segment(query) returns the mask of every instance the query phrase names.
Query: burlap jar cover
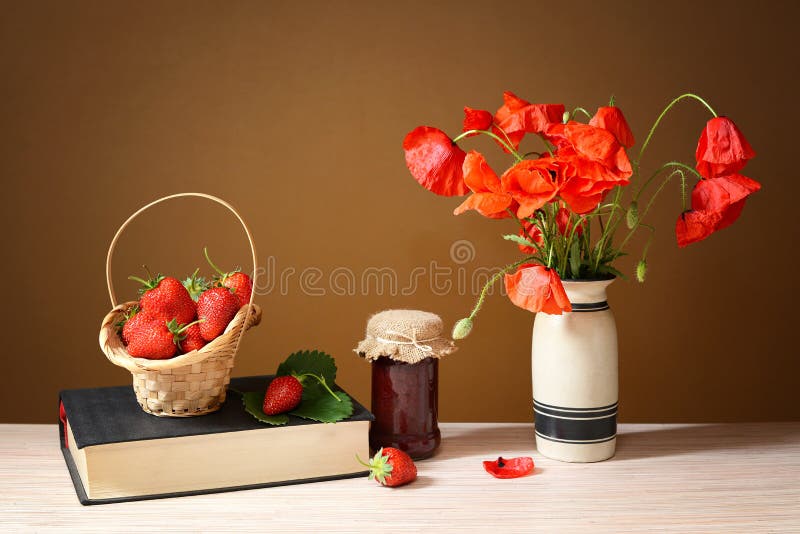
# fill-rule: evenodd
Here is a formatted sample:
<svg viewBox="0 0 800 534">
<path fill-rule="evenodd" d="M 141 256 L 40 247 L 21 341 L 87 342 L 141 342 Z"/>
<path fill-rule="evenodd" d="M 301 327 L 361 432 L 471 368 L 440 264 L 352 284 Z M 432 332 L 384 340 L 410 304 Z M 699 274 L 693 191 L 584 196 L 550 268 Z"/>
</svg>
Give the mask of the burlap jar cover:
<svg viewBox="0 0 800 534">
<path fill-rule="evenodd" d="M 367 325 L 366 336 L 353 350 L 370 362 L 384 356 L 397 361 L 413 364 L 428 358 L 439 358 L 457 350 L 453 341 L 441 336 L 443 326 L 441 318 L 436 314 L 424 311 L 399 309 L 382 311 L 370 317 Z"/>
</svg>

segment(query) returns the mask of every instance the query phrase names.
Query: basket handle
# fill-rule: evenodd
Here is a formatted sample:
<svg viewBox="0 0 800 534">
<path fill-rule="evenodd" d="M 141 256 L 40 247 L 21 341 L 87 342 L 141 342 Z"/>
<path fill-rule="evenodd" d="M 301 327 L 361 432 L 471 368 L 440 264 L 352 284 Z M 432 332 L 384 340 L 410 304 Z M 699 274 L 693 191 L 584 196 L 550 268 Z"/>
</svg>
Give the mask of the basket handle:
<svg viewBox="0 0 800 534">
<path fill-rule="evenodd" d="M 177 198 L 186 197 L 195 197 L 208 199 L 221 205 L 228 209 L 237 218 L 245 232 L 248 240 L 252 255 L 253 269 L 253 285 L 255 286 L 255 280 L 257 268 L 257 255 L 251 231 L 241 216 L 233 206 L 227 202 L 217 197 L 204 193 L 189 192 L 170 195 L 156 200 L 144 206 L 132 214 L 121 226 L 117 231 L 112 240 L 108 252 L 106 262 L 106 277 L 108 290 L 111 303 L 114 308 L 118 306 L 111 275 L 111 270 L 113 254 L 120 236 L 128 225 L 138 216 L 146 210 L 165 201 Z M 248 305 L 247 315 L 250 314 L 255 294 L 255 287 L 254 287 Z M 248 320 L 246 315 L 245 322 Z"/>
</svg>

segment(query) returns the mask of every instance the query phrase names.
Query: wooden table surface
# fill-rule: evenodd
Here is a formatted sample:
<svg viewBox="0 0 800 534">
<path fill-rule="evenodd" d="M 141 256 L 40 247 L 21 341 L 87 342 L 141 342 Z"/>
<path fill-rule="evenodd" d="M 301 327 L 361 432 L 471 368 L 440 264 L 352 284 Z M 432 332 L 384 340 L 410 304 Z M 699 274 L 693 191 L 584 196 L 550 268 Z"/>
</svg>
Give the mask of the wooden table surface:
<svg viewBox="0 0 800 534">
<path fill-rule="evenodd" d="M 378 487 L 363 478 L 217 494 L 86 507 L 79 505 L 58 445 L 56 425 L 0 425 L 0 531 L 120 531 L 152 533 L 171 529 L 212 532 L 237 530 L 372 531 L 450 531 L 509 532 L 632 531 L 663 530 L 679 532 L 800 532 L 800 423 L 676 425 L 621 425 L 616 458 L 597 464 L 565 464 L 539 456 L 534 449 L 532 424 L 441 424 L 444 438 L 441 450 L 433 459 L 418 463 L 419 479 L 412 485 L 396 489 Z M 521 479 L 496 480 L 483 471 L 481 461 L 499 456 L 533 455 L 536 465 L 535 474 Z"/>
</svg>

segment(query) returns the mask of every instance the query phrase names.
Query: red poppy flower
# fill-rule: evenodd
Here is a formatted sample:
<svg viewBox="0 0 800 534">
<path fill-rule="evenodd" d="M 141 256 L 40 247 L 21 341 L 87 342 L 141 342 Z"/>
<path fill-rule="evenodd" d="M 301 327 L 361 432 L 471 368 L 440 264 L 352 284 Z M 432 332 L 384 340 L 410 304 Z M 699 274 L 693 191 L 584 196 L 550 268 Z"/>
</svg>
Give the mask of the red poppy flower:
<svg viewBox="0 0 800 534">
<path fill-rule="evenodd" d="M 504 104 L 496 112 L 494 121 L 502 132 L 495 128 L 495 133 L 505 140 L 506 136 L 513 147 L 517 149 L 522 139 L 526 133 L 542 133 L 550 124 L 561 122 L 565 108 L 563 104 L 532 104 L 527 101 L 516 96 L 510 90 L 503 93 Z"/>
<path fill-rule="evenodd" d="M 559 315 L 564 311 L 571 312 L 571 305 L 558 275 L 554 269 L 550 269 L 541 265 L 523 264 L 514 275 L 505 274 L 505 286 L 509 299 L 517 306 L 532 312 L 542 312 L 554 315 Z"/>
<path fill-rule="evenodd" d="M 507 459 L 500 457 L 494 461 L 483 461 L 484 469 L 490 474 L 496 478 L 504 479 L 517 478 L 530 474 L 534 469 L 534 463 L 532 457 L 523 457 Z"/>
<path fill-rule="evenodd" d="M 512 204 L 513 200 L 510 194 L 502 191 L 500 179 L 487 163 L 483 155 L 473 150 L 468 153 L 463 165 L 464 181 L 473 193 L 459 206 L 454 210 L 454 214 L 458 215 L 468 210 L 475 210 L 487 217 L 494 218 L 502 218 L 509 217 L 507 210 Z"/>
<path fill-rule="evenodd" d="M 551 158 L 540 158 L 533 160 L 523 160 L 506 171 L 501 178 L 503 190 L 511 194 L 513 198 L 519 205 L 517 216 L 521 219 L 528 217 L 555 197 L 558 191 L 556 180 L 558 169 L 557 162 Z"/>
<path fill-rule="evenodd" d="M 433 127 L 421 126 L 415 129 L 406 136 L 403 142 L 403 147 L 407 166 L 412 175 L 424 188 L 439 195 L 448 196 L 458 196 L 465 195 L 469 190 L 463 179 L 462 168 L 466 153 L 461 149 L 442 131 Z"/>
<path fill-rule="evenodd" d="M 755 157 L 755 152 L 740 131 L 732 121 L 725 117 L 715 117 L 708 121 L 699 139 L 696 151 L 697 169 L 700 174 L 708 179 L 736 173 L 744 167 L 748 160 Z"/>
<path fill-rule="evenodd" d="M 556 221 L 560 235 L 568 236 L 572 230 L 571 216 L 571 212 L 567 209 L 563 207 L 560 207 L 556 216 Z M 583 228 L 585 225 L 585 221 L 575 229 L 574 236 L 581 236 L 583 232 Z"/>
<path fill-rule="evenodd" d="M 681 214 L 676 224 L 676 234 L 679 246 L 684 247 L 690 244 L 704 239 L 713 233 L 729 226 L 738 219 L 743 209 L 747 197 L 761 188 L 760 184 L 754 180 L 737 174 L 700 180 L 692 191 L 692 209 Z"/>
<path fill-rule="evenodd" d="M 471 130 L 488 130 L 493 125 L 493 117 L 490 112 L 483 110 L 479 110 L 464 106 L 464 112 L 463 131 L 465 132 Z M 477 133 L 470 135 L 478 135 Z"/>
<path fill-rule="evenodd" d="M 634 139 L 633 134 L 620 108 L 615 106 L 599 107 L 596 113 L 589 122 L 589 125 L 605 129 L 612 133 L 619 143 L 627 148 L 634 146 Z"/>
<path fill-rule="evenodd" d="M 526 239 L 531 242 L 539 245 L 543 245 L 543 238 L 540 229 L 527 219 L 522 219 L 522 227 L 517 235 Z M 536 254 L 539 251 L 534 247 L 521 244 L 518 244 L 518 248 L 523 254 L 530 255 Z"/>
<path fill-rule="evenodd" d="M 569 158 L 578 169 L 578 174 L 585 178 L 597 181 L 608 181 L 619 182 L 622 186 L 628 183 L 627 179 L 632 175 L 632 167 L 624 148 L 611 133 L 606 129 L 571 121 L 566 124 L 557 124 L 549 126 L 544 134 L 557 145 L 559 158 Z"/>
</svg>

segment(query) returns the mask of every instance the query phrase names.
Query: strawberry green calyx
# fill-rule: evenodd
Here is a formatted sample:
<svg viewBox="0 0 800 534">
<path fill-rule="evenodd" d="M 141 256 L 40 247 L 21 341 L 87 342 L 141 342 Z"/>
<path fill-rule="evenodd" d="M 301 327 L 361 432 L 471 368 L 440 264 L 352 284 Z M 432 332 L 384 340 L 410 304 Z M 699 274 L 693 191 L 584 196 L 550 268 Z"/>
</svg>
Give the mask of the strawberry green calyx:
<svg viewBox="0 0 800 534">
<path fill-rule="evenodd" d="M 314 378 L 328 393 L 339 402 L 341 402 L 341 398 L 335 393 L 331 390 L 323 376 L 317 375 L 313 373 L 307 373 L 299 374 L 291 373 L 301 384 L 305 386 L 305 378 L 310 377 Z"/>
<path fill-rule="evenodd" d="M 187 324 L 183 325 L 178 325 L 177 319 L 173 318 L 173 319 L 167 322 L 166 325 L 168 329 L 173 336 L 173 341 L 176 345 L 180 346 L 180 342 L 187 338 L 186 332 L 190 327 L 196 324 L 203 322 L 203 319 L 199 319 Z"/>
<path fill-rule="evenodd" d="M 238 268 L 233 270 L 234 271 L 226 272 L 222 271 L 210 258 L 207 248 L 208 247 L 204 247 L 204 255 L 208 263 L 218 274 L 215 278 L 221 284 L 225 282 L 230 276 L 242 270 Z"/>
<path fill-rule="evenodd" d="M 371 458 L 368 464 L 364 462 L 357 455 L 356 457 L 359 463 L 369 469 L 369 480 L 377 480 L 382 485 L 386 485 L 386 477 L 391 475 L 394 466 L 389 461 L 389 456 L 383 454 L 383 447 L 376 452 L 373 458 Z"/>
<path fill-rule="evenodd" d="M 128 277 L 131 280 L 141 283 L 144 287 L 139 289 L 139 293 L 142 294 L 152 289 L 155 289 L 159 284 L 165 277 L 165 276 L 159 273 L 154 277 L 145 264 L 143 268 L 147 271 L 148 277 L 147 279 L 143 279 L 132 275 Z"/>
<path fill-rule="evenodd" d="M 189 293 L 192 299 L 196 302 L 198 301 L 199 297 L 210 285 L 205 277 L 198 277 L 199 268 L 197 268 L 191 276 L 186 278 L 182 283 Z"/>
</svg>

